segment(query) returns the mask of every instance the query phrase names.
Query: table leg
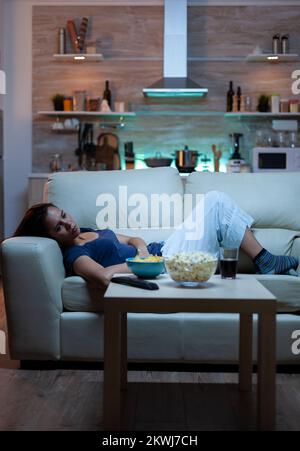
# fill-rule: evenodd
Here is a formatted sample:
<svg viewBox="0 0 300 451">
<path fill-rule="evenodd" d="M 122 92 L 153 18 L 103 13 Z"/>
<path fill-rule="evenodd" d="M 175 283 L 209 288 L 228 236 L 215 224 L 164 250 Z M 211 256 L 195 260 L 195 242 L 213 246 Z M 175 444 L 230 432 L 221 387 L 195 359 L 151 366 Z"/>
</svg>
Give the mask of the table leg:
<svg viewBox="0 0 300 451">
<path fill-rule="evenodd" d="M 121 341 L 122 337 L 121 316 L 120 312 L 104 312 L 104 389 L 103 396 L 104 400 L 103 405 L 103 416 L 104 430 L 120 430 L 120 419 L 121 397 Z"/>
<path fill-rule="evenodd" d="M 258 315 L 258 359 L 257 382 L 257 405 L 258 409 L 257 413 L 258 417 L 258 426 L 260 430 L 274 430 L 276 423 L 276 313 L 262 313 Z"/>
<path fill-rule="evenodd" d="M 121 318 L 121 390 L 126 390 L 127 388 L 127 339 L 128 341 L 127 332 L 127 313 L 122 313 Z"/>
<path fill-rule="evenodd" d="M 240 325 L 239 348 L 239 391 L 252 391 L 252 371 L 253 367 L 252 356 L 252 347 L 253 325 L 253 319 L 252 314 L 240 314 Z"/>
</svg>

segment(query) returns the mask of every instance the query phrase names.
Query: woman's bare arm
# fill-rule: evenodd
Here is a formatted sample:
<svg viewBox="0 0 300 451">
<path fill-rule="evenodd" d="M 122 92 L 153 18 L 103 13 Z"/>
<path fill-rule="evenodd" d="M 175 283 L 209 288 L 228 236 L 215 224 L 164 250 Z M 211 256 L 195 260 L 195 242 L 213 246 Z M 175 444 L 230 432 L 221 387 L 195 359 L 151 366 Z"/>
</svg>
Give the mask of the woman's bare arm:
<svg viewBox="0 0 300 451">
<path fill-rule="evenodd" d="M 147 249 L 147 245 L 145 241 L 141 238 L 137 237 L 133 237 L 125 235 L 118 234 L 116 235 L 120 243 L 127 244 L 134 246 L 137 249 L 139 254 L 141 257 L 145 257 L 149 256 L 149 253 Z"/>
<path fill-rule="evenodd" d="M 79 256 L 75 261 L 73 265 L 73 270 L 77 275 L 81 276 L 89 282 L 95 284 L 101 288 L 108 286 L 109 283 L 114 274 L 121 273 L 131 273 L 131 271 L 125 263 L 110 266 L 105 268 L 96 262 L 88 256 Z"/>
</svg>

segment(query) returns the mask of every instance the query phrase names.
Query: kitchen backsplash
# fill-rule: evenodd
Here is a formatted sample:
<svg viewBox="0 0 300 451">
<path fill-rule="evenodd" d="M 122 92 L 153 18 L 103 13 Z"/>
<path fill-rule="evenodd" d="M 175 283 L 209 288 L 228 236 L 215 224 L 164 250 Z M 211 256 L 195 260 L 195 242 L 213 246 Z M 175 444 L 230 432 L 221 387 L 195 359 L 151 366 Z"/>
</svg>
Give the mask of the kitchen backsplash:
<svg viewBox="0 0 300 451">
<path fill-rule="evenodd" d="M 243 61 L 195 61 L 196 57 L 217 58 L 244 58 L 258 45 L 266 52 L 271 50 L 273 33 L 290 33 L 290 53 L 297 53 L 300 49 L 300 7 L 269 7 L 265 6 L 239 7 L 190 7 L 188 21 L 188 72 L 190 77 L 210 91 L 204 99 L 166 102 L 145 100 L 142 95 L 142 89 L 162 77 L 163 7 L 97 6 L 34 6 L 33 11 L 33 172 L 48 172 L 51 154 L 62 153 L 65 166 L 77 163 L 74 151 L 77 145 L 77 135 L 51 133 L 51 119 L 36 115 L 38 110 L 52 110 L 51 96 L 58 92 L 70 95 L 76 90 L 86 90 L 89 96 L 102 96 L 105 80 L 109 80 L 114 100 L 124 101 L 133 111 L 160 109 L 170 112 L 177 110 L 185 112 L 226 111 L 226 94 L 230 80 L 234 80 L 234 87 L 241 86 L 243 94 L 250 96 L 255 107 L 258 95 L 278 92 L 283 96 L 291 98 L 291 73 L 300 67 L 300 62 L 274 64 L 266 63 L 251 63 Z M 133 141 L 136 156 L 155 156 L 156 152 L 168 155 L 187 144 L 189 148 L 197 150 L 212 158 L 211 144 L 223 144 L 223 164 L 229 156 L 230 141 L 228 135 L 233 132 L 244 133 L 241 150 L 243 157 L 247 159 L 254 143 L 255 130 L 269 128 L 270 120 L 239 120 L 225 118 L 221 116 L 201 116 L 165 115 L 162 111 L 160 115 L 142 115 L 128 121 L 123 129 L 115 131 L 119 136 L 121 153 L 125 141 Z M 84 16 L 90 17 L 89 35 L 87 39 L 100 40 L 100 51 L 104 56 L 103 62 L 87 62 L 79 64 L 72 62 L 60 62 L 52 59 L 57 50 L 57 31 L 71 18 L 79 18 Z M 95 129 L 95 136 L 100 133 L 101 129 Z M 266 17 L 269 26 L 266 30 Z"/>
</svg>

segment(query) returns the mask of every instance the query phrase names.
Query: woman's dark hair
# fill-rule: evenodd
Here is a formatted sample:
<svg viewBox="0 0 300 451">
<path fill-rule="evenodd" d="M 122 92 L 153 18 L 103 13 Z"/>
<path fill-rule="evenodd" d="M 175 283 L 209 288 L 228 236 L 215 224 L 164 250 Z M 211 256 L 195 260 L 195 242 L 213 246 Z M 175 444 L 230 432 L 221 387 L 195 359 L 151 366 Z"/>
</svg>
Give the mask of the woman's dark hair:
<svg viewBox="0 0 300 451">
<path fill-rule="evenodd" d="M 49 207 L 55 207 L 55 205 L 51 203 L 40 203 L 34 205 L 28 209 L 19 225 L 14 233 L 13 237 L 22 236 L 29 236 L 46 237 L 50 237 L 49 233 L 45 225 L 45 220 L 47 213 Z"/>
</svg>

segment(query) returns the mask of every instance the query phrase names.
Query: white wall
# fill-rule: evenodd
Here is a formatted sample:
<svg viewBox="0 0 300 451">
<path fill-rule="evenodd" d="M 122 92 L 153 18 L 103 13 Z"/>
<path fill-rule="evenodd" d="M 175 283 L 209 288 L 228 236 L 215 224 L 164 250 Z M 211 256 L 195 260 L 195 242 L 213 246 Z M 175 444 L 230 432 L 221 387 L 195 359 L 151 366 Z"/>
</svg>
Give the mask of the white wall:
<svg viewBox="0 0 300 451">
<path fill-rule="evenodd" d="M 0 70 L 2 69 L 3 71 L 3 60 L 4 42 L 4 35 L 3 31 L 4 25 L 4 0 L 0 0 Z M 0 109 L 3 109 L 4 100 L 3 95 L 0 95 Z"/>
<path fill-rule="evenodd" d="M 4 0 L 4 34 L 5 38 L 4 69 L 7 75 L 6 95 L 4 97 L 4 221 L 4 237 L 11 235 L 26 209 L 28 176 L 31 170 L 31 151 L 32 147 L 31 140 L 31 116 L 31 38 L 32 33 L 31 16 L 31 5 L 26 2 L 20 3 L 13 0 Z"/>
</svg>

